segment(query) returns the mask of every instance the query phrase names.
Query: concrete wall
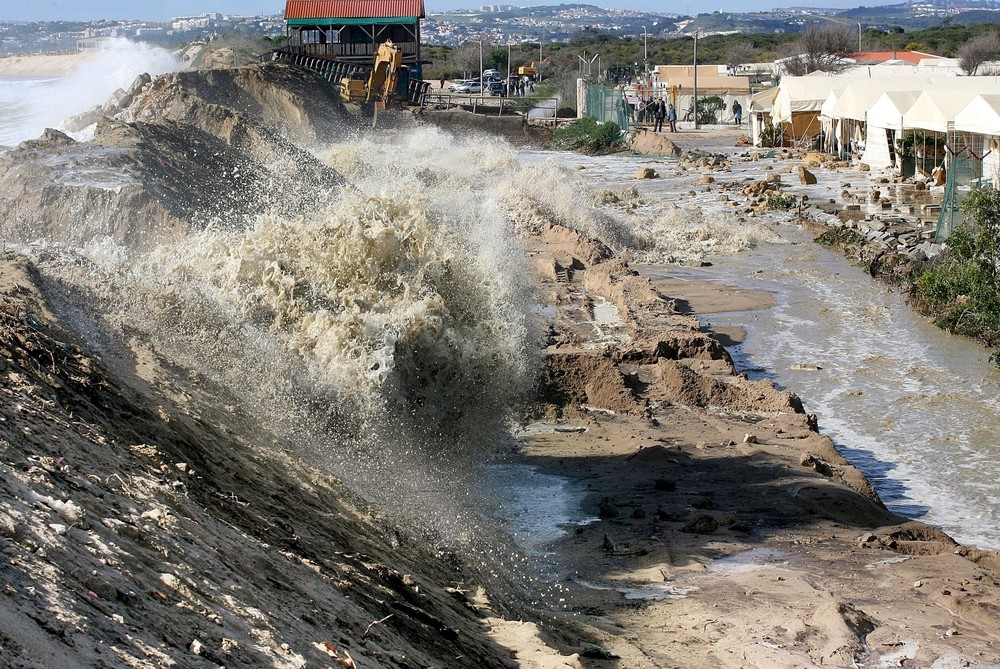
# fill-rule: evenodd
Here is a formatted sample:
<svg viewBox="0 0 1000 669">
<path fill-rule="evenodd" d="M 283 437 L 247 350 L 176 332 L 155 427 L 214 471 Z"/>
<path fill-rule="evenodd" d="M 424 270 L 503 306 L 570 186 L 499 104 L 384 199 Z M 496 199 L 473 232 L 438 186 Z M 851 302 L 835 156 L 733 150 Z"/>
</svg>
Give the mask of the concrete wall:
<svg viewBox="0 0 1000 669">
<path fill-rule="evenodd" d="M 515 144 L 545 144 L 551 137 L 551 129 L 528 124 L 526 118 L 520 115 L 497 115 L 475 114 L 461 109 L 443 110 L 424 109 L 417 115 L 421 120 L 432 123 L 456 133 L 467 131 L 474 131 L 501 136 Z"/>
</svg>

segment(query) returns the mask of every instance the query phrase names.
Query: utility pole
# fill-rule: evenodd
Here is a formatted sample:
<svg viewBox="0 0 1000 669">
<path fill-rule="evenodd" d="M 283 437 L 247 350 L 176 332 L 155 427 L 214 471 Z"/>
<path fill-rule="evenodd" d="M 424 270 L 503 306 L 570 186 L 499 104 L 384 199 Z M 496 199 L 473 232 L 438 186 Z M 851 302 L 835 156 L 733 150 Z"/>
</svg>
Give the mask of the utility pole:
<svg viewBox="0 0 1000 669">
<path fill-rule="evenodd" d="M 862 50 L 862 25 L 859 21 L 858 26 L 859 31 L 858 36 L 858 52 L 860 53 Z"/>
<path fill-rule="evenodd" d="M 479 59 L 480 61 L 479 74 L 478 78 L 480 83 L 480 94 L 482 94 L 482 88 L 483 82 L 482 78 L 483 68 L 483 41 L 481 38 L 479 41 Z"/>
<path fill-rule="evenodd" d="M 648 35 L 646 26 L 644 24 L 643 28 L 644 46 L 644 63 L 643 74 L 644 80 L 648 75 Z"/>
<path fill-rule="evenodd" d="M 695 130 L 699 128 L 698 113 L 698 81 L 697 58 L 698 29 L 697 28 L 694 37 L 693 62 L 694 66 L 693 85 L 693 104 L 694 126 Z"/>
<path fill-rule="evenodd" d="M 507 72 L 507 77 L 504 84 L 504 90 L 506 90 L 510 87 L 511 67 L 511 45 L 512 44 L 508 43 L 508 49 Z"/>
</svg>

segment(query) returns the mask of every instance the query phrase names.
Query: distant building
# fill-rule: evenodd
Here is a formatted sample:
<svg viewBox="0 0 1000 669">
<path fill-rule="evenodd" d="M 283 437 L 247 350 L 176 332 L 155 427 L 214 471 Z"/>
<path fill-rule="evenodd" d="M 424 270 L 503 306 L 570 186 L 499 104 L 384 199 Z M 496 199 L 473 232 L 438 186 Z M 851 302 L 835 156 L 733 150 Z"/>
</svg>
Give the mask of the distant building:
<svg viewBox="0 0 1000 669">
<path fill-rule="evenodd" d="M 727 75 L 725 66 L 711 65 L 697 65 L 698 95 L 747 96 L 751 93 L 749 76 Z M 684 94 L 693 93 L 695 85 L 695 70 L 693 66 L 685 65 L 658 65 L 653 68 L 653 89 L 669 89 L 675 87 Z"/>
<path fill-rule="evenodd" d="M 197 16 L 189 17 L 178 17 L 172 18 L 170 24 L 172 30 L 182 32 L 212 27 L 216 25 L 222 18 L 221 14 L 215 13 L 208 13 Z"/>
<path fill-rule="evenodd" d="M 298 56 L 307 56 L 369 67 L 379 44 L 390 40 L 404 52 L 404 65 L 408 65 L 414 79 L 421 79 L 420 34 L 420 22 L 425 16 L 423 0 L 368 0 L 361 2 L 354 0 L 287 0 L 285 13 L 287 45 L 284 49 Z"/>
<path fill-rule="evenodd" d="M 929 59 L 942 59 L 941 56 L 915 51 L 894 50 L 892 51 L 866 51 L 853 54 L 852 59 L 859 65 L 881 64 L 891 62 L 897 62 L 915 65 L 921 64 L 921 61 Z"/>
<path fill-rule="evenodd" d="M 93 36 L 76 40 L 77 51 L 83 51 L 101 48 L 102 43 L 106 42 L 111 38 L 107 36 Z"/>
</svg>

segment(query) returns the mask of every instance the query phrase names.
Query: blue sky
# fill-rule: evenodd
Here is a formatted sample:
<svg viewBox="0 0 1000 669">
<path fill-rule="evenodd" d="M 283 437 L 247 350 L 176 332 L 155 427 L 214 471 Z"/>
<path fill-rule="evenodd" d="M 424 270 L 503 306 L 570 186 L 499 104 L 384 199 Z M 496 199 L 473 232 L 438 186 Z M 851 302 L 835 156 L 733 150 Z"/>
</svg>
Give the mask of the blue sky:
<svg viewBox="0 0 1000 669">
<path fill-rule="evenodd" d="M 210 12 L 245 15 L 284 13 L 283 0 L 164 0 L 157 2 L 139 2 L 132 0 L 0 0 L 0 21 L 34 21 L 110 19 L 139 19 L 165 21 L 172 17 Z M 607 8 L 665 11 L 691 14 L 717 11 L 756 11 L 788 6 L 827 7 L 853 7 L 865 4 L 869 6 L 888 3 L 857 0 L 684 0 L 677 2 L 651 2 L 647 0 L 577 0 Z M 510 4 L 521 6 L 556 5 L 569 0 L 439 0 L 424 0 L 427 12 L 436 12 L 464 8 L 476 8 L 484 4 Z"/>
</svg>

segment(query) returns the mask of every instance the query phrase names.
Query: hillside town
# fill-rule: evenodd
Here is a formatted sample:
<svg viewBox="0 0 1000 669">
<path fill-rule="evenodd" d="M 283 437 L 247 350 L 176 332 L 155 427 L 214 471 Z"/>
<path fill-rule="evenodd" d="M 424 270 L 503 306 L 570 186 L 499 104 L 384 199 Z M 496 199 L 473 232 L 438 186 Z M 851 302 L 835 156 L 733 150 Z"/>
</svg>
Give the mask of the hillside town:
<svg viewBox="0 0 1000 669">
<path fill-rule="evenodd" d="M 765 12 L 708 12 L 696 15 L 611 9 L 585 4 L 565 4 L 531 7 L 502 4 L 483 5 L 467 9 L 428 13 L 422 21 L 422 38 L 425 44 L 455 46 L 472 39 L 501 44 L 535 41 L 551 42 L 566 41 L 583 31 L 635 38 L 667 38 L 689 36 L 697 29 L 701 35 L 765 32 L 794 34 L 811 25 L 831 20 L 854 23 L 861 21 L 865 28 L 880 29 L 923 27 L 944 21 L 961 22 L 972 16 L 980 23 L 1000 14 L 1000 3 L 995 0 L 952 2 L 945 0 L 935 0 L 883 7 L 846 10 L 811 6 L 773 9 Z M 208 12 L 196 15 L 173 17 L 167 22 L 137 20 L 105 20 L 85 22 L 8 22 L 0 14 L 0 56 L 37 53 L 67 53 L 92 44 L 95 39 L 116 37 L 144 41 L 167 46 L 229 34 L 242 34 L 280 38 L 286 32 L 283 14 L 245 16 Z"/>
</svg>

